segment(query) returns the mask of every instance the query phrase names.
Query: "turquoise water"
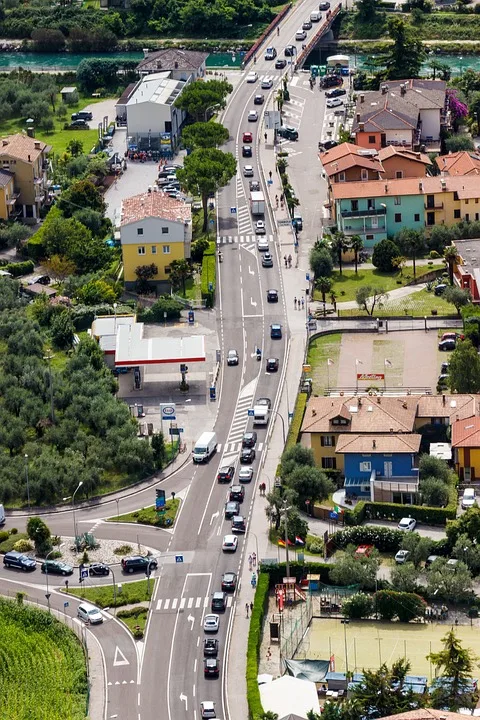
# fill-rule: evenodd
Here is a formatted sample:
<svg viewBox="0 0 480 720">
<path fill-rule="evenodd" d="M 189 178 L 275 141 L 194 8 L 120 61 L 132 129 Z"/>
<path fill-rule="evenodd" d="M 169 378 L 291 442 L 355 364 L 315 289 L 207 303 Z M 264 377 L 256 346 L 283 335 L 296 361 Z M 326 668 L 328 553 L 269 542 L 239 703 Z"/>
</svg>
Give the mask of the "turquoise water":
<svg viewBox="0 0 480 720">
<path fill-rule="evenodd" d="M 12 69 L 20 67 L 33 70 L 55 70 L 66 71 L 76 69 L 83 59 L 92 57 L 119 60 L 134 60 L 139 61 L 144 57 L 141 51 L 126 51 L 115 53 L 75 54 L 67 53 L 50 53 L 0 52 L 0 69 Z M 209 67 L 239 67 L 244 53 L 215 53 L 208 56 L 206 64 Z"/>
<path fill-rule="evenodd" d="M 433 59 L 434 59 L 449 66 L 453 76 L 462 74 L 467 69 L 472 69 L 478 72 L 480 71 L 480 55 L 465 55 L 443 54 L 432 54 L 422 66 L 422 75 L 432 74 L 432 70 L 429 65 Z M 376 56 L 370 56 L 358 53 L 356 56 L 356 61 L 357 67 L 370 71 L 372 70 L 372 59 Z M 350 55 L 351 64 L 354 64 L 354 56 Z"/>
</svg>

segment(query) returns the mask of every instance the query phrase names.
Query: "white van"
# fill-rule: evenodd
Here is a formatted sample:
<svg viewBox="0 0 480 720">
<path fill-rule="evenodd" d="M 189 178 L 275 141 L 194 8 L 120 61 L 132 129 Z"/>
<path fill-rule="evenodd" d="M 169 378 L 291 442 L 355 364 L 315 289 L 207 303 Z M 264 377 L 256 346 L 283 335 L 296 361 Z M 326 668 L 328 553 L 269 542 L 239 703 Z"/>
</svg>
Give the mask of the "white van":
<svg viewBox="0 0 480 720">
<path fill-rule="evenodd" d="M 310 18 L 311 22 L 318 22 L 321 20 L 322 16 L 322 14 L 318 11 L 314 11 L 310 14 Z"/>
<path fill-rule="evenodd" d="M 197 441 L 192 454 L 194 462 L 199 463 L 208 461 L 212 455 L 217 451 L 217 437 L 215 432 L 204 432 Z"/>
<path fill-rule="evenodd" d="M 96 624 L 103 623 L 103 616 L 99 609 L 94 606 L 87 603 L 81 603 L 78 608 L 77 612 L 77 616 L 82 620 L 87 623 L 92 624 Z"/>
<path fill-rule="evenodd" d="M 5 524 L 6 519 L 5 512 L 3 504 L 0 504 L 0 526 Z"/>
</svg>

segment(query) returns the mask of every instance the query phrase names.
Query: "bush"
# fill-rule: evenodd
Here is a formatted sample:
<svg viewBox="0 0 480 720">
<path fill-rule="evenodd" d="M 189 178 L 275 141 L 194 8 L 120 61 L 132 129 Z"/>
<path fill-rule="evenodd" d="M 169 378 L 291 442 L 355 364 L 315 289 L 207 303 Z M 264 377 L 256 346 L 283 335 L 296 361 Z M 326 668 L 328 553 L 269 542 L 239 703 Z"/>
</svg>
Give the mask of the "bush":
<svg viewBox="0 0 480 720">
<path fill-rule="evenodd" d="M 125 545 L 117 546 L 113 551 L 115 555 L 127 555 L 132 552 L 132 547 L 127 544 L 123 544 Z"/>
<path fill-rule="evenodd" d="M 32 543 L 28 540 L 24 539 L 20 539 L 14 544 L 13 549 L 18 552 L 24 553 L 33 551 L 34 547 Z"/>
<path fill-rule="evenodd" d="M 296 400 L 293 418 L 290 425 L 284 450 L 284 452 L 296 444 L 297 444 L 300 433 L 300 429 L 303 421 L 308 397 L 306 393 L 299 393 Z"/>
<path fill-rule="evenodd" d="M 207 238 L 200 238 L 193 242 L 191 246 L 191 260 L 194 262 L 202 262 L 205 251 L 208 250 L 210 243 Z"/>
<path fill-rule="evenodd" d="M 165 318 L 163 313 L 167 313 L 167 320 L 179 319 L 184 305 L 169 295 L 166 294 L 159 297 L 158 299 L 150 308 L 142 310 L 139 314 L 139 321 L 147 323 L 159 322 L 163 322 Z"/>
<path fill-rule="evenodd" d="M 0 531 L 0 543 L 6 541 L 9 537 L 9 532 L 5 530 L 1 530 L 3 531 Z"/>
<path fill-rule="evenodd" d="M 353 595 L 344 602 L 342 606 L 342 612 L 345 617 L 352 619 L 368 618 L 373 613 L 373 601 L 371 596 L 367 594 L 360 592 Z"/>
<path fill-rule="evenodd" d="M 269 585 L 269 576 L 263 572 L 263 567 L 258 576 L 258 580 L 255 594 L 253 611 L 251 615 L 248 638 L 247 651 L 246 676 L 247 686 L 247 700 L 249 708 L 249 715 L 254 720 L 259 720 L 263 715 L 263 708 L 261 702 L 258 681 L 258 667 L 260 646 L 261 644 L 263 620 L 268 595 Z"/>
<path fill-rule="evenodd" d="M 4 270 L 10 273 L 14 278 L 18 277 L 32 273 L 34 270 L 34 261 L 30 260 L 14 263 L 9 263 L 4 266 Z"/>
<path fill-rule="evenodd" d="M 393 241 L 386 239 L 379 242 L 374 248 L 372 259 L 373 265 L 381 271 L 386 272 L 393 272 L 394 270 L 393 259 L 400 255 L 399 249 Z"/>
<path fill-rule="evenodd" d="M 381 590 L 375 594 L 375 610 L 383 620 L 392 620 L 397 617 L 400 622 L 408 622 L 419 617 L 423 617 L 426 607 L 426 602 L 418 595 L 414 593 L 400 592 L 388 590 Z"/>
<path fill-rule="evenodd" d="M 278 584 L 283 582 L 283 579 L 286 575 L 286 563 L 276 563 L 274 564 L 263 564 L 261 568 L 262 572 L 269 577 L 269 587 L 271 588 Z M 332 565 L 324 562 L 319 562 L 315 561 L 308 561 L 308 572 L 314 574 L 319 574 L 321 582 L 329 584 L 329 575 Z M 289 563 L 290 576 L 295 578 L 298 583 L 305 575 L 305 564 L 294 561 Z"/>
<path fill-rule="evenodd" d="M 399 520 L 407 515 L 414 517 L 417 521 L 432 525 L 445 525 L 447 521 L 456 517 L 456 506 L 451 501 L 448 506 L 443 508 L 414 505 L 409 507 L 393 503 L 373 503 L 365 501 L 357 502 L 356 507 L 352 510 L 345 510 L 345 520 L 347 525 L 351 526 L 360 524 L 366 519 Z"/>
<path fill-rule="evenodd" d="M 358 545 L 363 544 L 367 544 L 374 545 L 380 552 L 395 552 L 399 549 L 404 536 L 403 531 L 383 527 L 371 526 L 355 526 L 338 531 L 332 535 L 331 541 L 335 547 L 342 549 L 346 548 L 350 544 Z"/>
<path fill-rule="evenodd" d="M 14 527 L 15 528 L 11 528 L 9 532 L 10 532 L 10 535 L 14 535 L 18 533 L 18 529 Z"/>
</svg>

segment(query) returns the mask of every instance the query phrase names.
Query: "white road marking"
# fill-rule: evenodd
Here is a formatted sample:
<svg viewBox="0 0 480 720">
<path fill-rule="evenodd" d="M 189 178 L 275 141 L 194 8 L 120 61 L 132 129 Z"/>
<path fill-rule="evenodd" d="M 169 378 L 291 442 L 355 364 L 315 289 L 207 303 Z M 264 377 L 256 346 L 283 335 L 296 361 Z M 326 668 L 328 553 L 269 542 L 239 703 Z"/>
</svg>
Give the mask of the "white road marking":
<svg viewBox="0 0 480 720">
<path fill-rule="evenodd" d="M 113 664 L 114 667 L 129 665 L 130 664 L 129 662 L 123 653 L 118 646 L 116 646 L 114 659 Z"/>
</svg>

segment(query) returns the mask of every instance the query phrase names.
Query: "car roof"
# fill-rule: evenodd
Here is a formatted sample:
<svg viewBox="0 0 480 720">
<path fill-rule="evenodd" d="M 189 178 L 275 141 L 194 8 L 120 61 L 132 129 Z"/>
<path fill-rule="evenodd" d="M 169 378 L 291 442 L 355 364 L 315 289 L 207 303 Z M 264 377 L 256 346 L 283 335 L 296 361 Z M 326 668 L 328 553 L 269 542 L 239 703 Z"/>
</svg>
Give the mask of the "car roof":
<svg viewBox="0 0 480 720">
<path fill-rule="evenodd" d="M 237 540 L 237 539 L 236 535 L 228 534 L 224 536 L 224 542 L 236 542 Z"/>
</svg>

